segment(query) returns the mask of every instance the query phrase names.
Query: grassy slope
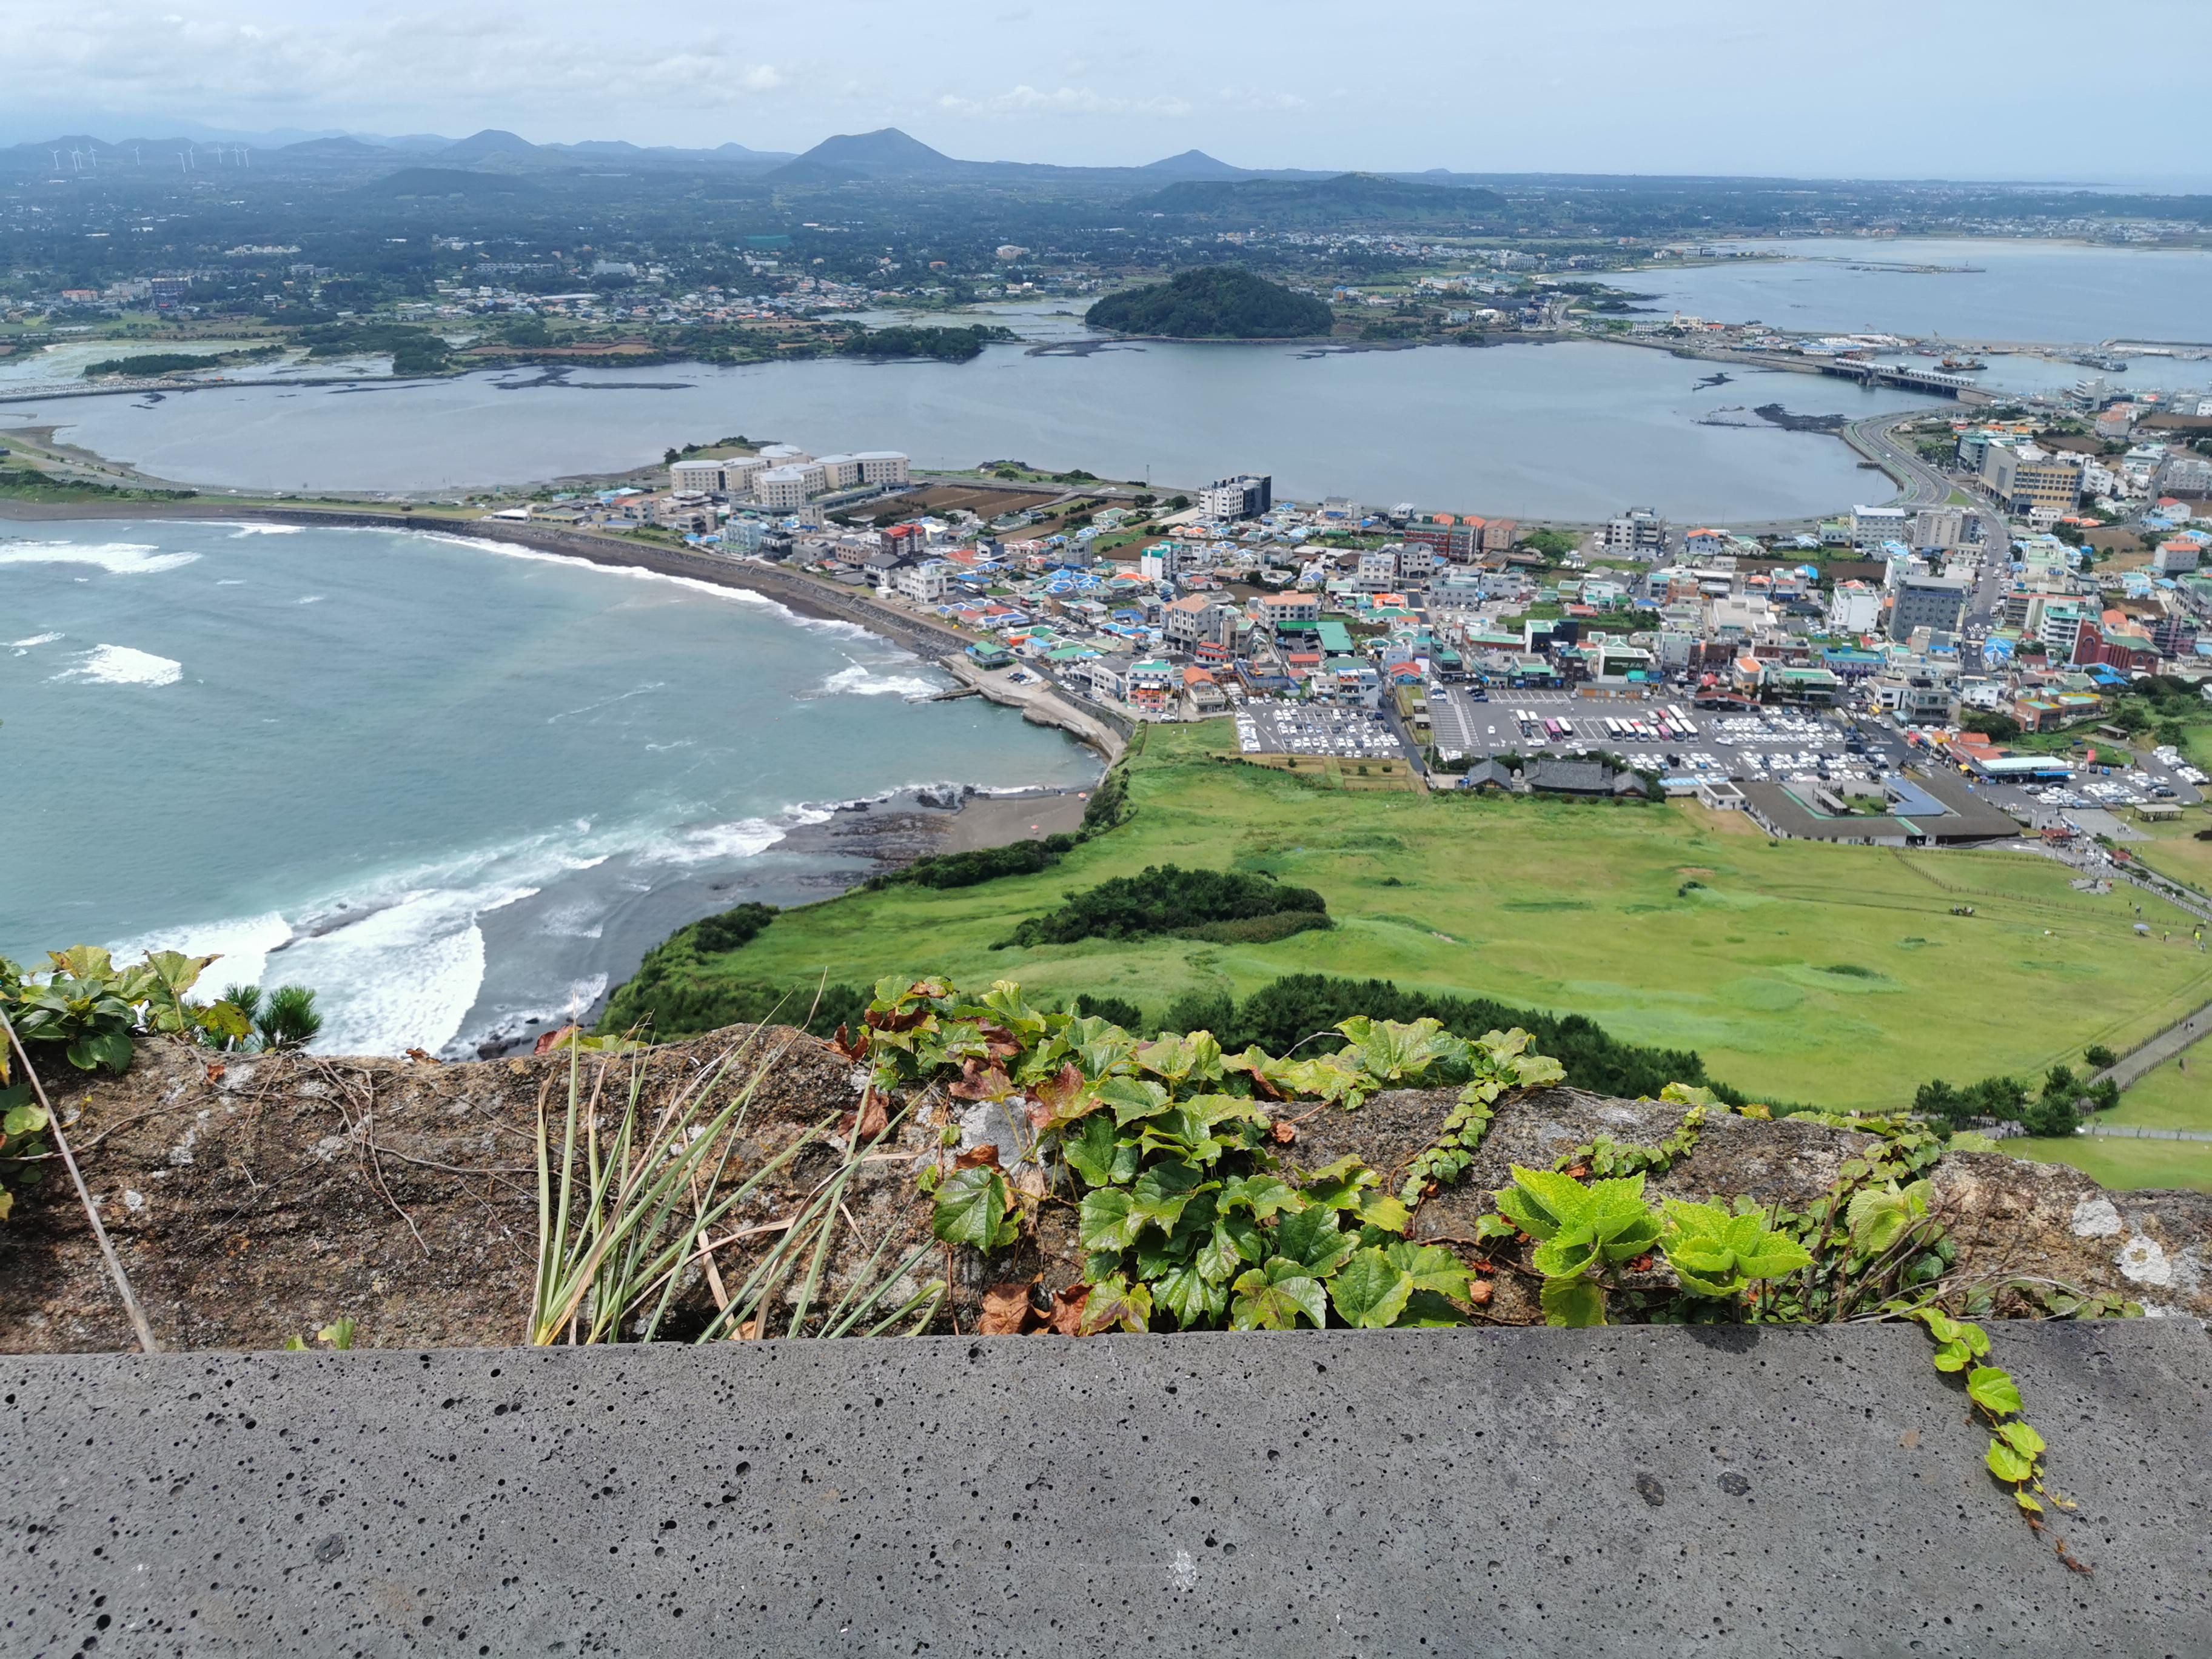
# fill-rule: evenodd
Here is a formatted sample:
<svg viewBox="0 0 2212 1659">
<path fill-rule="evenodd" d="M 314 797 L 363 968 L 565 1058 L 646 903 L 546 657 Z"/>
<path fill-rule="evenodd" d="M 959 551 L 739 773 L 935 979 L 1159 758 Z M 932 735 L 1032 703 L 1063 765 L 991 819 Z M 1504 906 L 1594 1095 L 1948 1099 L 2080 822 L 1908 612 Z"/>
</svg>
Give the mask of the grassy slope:
<svg viewBox="0 0 2212 1659">
<path fill-rule="evenodd" d="M 2039 1159 L 2065 1163 L 2082 1170 L 2107 1188 L 2189 1188 L 2212 1193 L 2212 1143 L 2128 1139 L 2085 1136 L 2071 1139 L 2008 1141 L 2005 1150 Z M 2098 1121 L 2115 1124 L 2212 1132 L 2212 1040 L 2206 1040 L 2145 1076 L 2123 1095 L 2120 1106 Z"/>
<path fill-rule="evenodd" d="M 1111 993 L 1156 1012 L 1183 989 L 1225 988 L 1243 994 L 1288 971 L 1370 975 L 1591 1016 L 1624 1040 L 1698 1048 L 1714 1074 L 1747 1090 L 1837 1106 L 1894 1105 L 1923 1079 L 2036 1072 L 2098 1040 L 2120 1048 L 2212 995 L 2212 959 L 2133 938 L 2127 899 L 2072 892 L 2061 867 L 2022 854 L 1912 854 L 1767 840 L 1740 818 L 1698 809 L 1340 793 L 1212 757 L 1230 738 L 1225 723 L 1153 729 L 1132 772 L 1135 819 L 1041 875 L 942 893 L 907 888 L 852 896 L 787 914 L 728 963 L 738 978 L 866 984 L 879 975 L 944 970 L 966 981 L 1011 977 L 1040 991 Z M 1017 919 L 1054 905 L 1063 890 L 1165 862 L 1265 871 L 1324 892 L 1340 927 L 1264 946 L 1214 946 L 1176 940 L 990 951 Z M 1971 920 L 1948 914 L 1962 901 L 1979 910 Z"/>
</svg>

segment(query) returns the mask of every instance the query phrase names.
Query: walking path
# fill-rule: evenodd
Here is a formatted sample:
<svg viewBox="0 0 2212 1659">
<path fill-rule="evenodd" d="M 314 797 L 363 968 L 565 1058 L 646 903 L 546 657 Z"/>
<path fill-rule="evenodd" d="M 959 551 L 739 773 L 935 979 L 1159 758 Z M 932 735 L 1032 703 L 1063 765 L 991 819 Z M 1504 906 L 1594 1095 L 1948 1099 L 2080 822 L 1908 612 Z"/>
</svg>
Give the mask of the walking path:
<svg viewBox="0 0 2212 1659">
<path fill-rule="evenodd" d="M 2212 1004 L 2206 1005 L 2118 1060 L 2114 1065 L 2094 1075 L 2092 1084 L 2111 1079 L 2123 1091 L 2166 1060 L 2173 1058 L 2212 1032 Z"/>
</svg>

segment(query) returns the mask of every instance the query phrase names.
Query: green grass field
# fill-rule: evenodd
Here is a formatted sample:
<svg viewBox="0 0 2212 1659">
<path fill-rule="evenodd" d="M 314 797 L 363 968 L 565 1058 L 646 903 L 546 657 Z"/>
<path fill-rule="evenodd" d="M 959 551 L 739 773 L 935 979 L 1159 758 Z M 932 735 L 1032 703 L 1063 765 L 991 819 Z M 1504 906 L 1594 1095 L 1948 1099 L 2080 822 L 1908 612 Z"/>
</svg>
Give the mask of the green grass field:
<svg viewBox="0 0 2212 1659">
<path fill-rule="evenodd" d="M 2138 1140 L 2083 1135 L 2069 1139 L 2025 1139 L 2005 1142 L 2006 1151 L 2039 1160 L 2069 1163 L 2111 1188 L 2184 1188 L 2212 1192 L 2212 1143 Z M 2120 1105 L 2096 1121 L 2110 1124 L 2212 1132 L 2212 1040 L 2206 1040 L 2149 1073 L 2123 1094 Z"/>
<path fill-rule="evenodd" d="M 1932 854 L 1770 841 L 1741 817 L 1680 805 L 1648 806 L 1341 792 L 1214 757 L 1231 738 L 1219 723 L 1153 728 L 1129 775 L 1134 818 L 1042 874 L 948 891 L 895 886 L 787 912 L 726 963 L 732 977 L 787 984 L 939 971 L 975 983 L 1010 977 L 1041 993 L 1109 993 L 1155 1012 L 1183 990 L 1250 991 L 1291 971 L 1391 978 L 1407 987 L 1469 993 L 1594 1018 L 1626 1041 L 1698 1049 L 1712 1074 L 1747 1091 L 1840 1108 L 1899 1105 L 1923 1079 L 2037 1073 L 2099 1041 L 2120 1049 L 2212 997 L 2212 958 L 2133 936 L 2130 899 L 2072 891 L 2063 867 L 2029 854 L 1989 852 Z M 1323 892 L 1338 927 L 1263 945 L 1216 945 L 1173 939 L 991 950 L 1018 919 L 1057 905 L 1063 891 L 1164 862 L 1260 872 Z M 2180 914 L 2146 902 L 2146 916 L 2183 934 Z"/>
</svg>

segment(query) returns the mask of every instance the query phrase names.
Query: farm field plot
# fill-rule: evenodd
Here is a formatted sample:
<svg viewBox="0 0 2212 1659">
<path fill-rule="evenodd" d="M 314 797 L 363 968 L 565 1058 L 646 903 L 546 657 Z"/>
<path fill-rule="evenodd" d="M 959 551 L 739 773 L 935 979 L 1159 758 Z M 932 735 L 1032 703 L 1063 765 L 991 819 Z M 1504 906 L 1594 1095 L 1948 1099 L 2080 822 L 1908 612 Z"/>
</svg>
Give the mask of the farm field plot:
<svg viewBox="0 0 2212 1659">
<path fill-rule="evenodd" d="M 941 970 L 968 984 L 1010 978 L 1042 994 L 1110 994 L 1158 1015 L 1182 992 L 1249 993 L 1285 973 L 1387 977 L 1408 988 L 1469 994 L 1595 1019 L 1621 1039 L 1698 1050 L 1712 1074 L 1754 1094 L 1838 1108 L 1903 1105 L 1921 1080 L 2036 1073 L 2099 1042 L 2120 1049 L 2212 996 L 2212 961 L 2189 945 L 2182 913 L 2145 899 L 2144 918 L 2178 934 L 2172 945 L 2134 935 L 2132 902 L 2144 896 L 2075 892 L 2063 867 L 2033 855 L 1993 851 L 1922 854 L 1769 840 L 1684 806 L 1348 793 L 1220 758 L 1237 746 L 1229 722 L 1151 728 L 1128 770 L 1132 819 L 1041 873 L 947 890 L 896 885 L 784 913 L 746 946 L 714 962 L 733 979 L 793 986 Z M 1322 891 L 1337 926 L 1264 945 L 1218 945 L 1171 938 L 994 949 L 1020 919 L 1057 907 L 1066 891 L 1164 863 L 1261 872 Z"/>
</svg>

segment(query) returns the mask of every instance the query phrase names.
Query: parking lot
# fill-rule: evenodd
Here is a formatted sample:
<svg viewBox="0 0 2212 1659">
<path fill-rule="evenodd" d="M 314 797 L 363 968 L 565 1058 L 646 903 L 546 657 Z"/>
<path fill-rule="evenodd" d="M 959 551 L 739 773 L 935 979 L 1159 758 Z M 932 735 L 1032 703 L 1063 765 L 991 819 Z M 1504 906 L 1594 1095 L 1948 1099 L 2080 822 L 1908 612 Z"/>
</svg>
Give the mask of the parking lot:
<svg viewBox="0 0 2212 1659">
<path fill-rule="evenodd" d="M 1271 703 L 1249 703 L 1236 712 L 1235 719 L 1240 751 L 1249 754 L 1266 753 L 1321 756 L 1354 760 L 1388 758 L 1411 759 L 1394 731 L 1380 715 L 1366 709 L 1305 707 Z"/>
<path fill-rule="evenodd" d="M 1476 702 L 1460 687 L 1431 687 L 1430 710 L 1435 744 L 1446 761 L 1499 754 L 1614 754 L 1669 776 L 1744 780 L 1870 778 L 1897 769 L 1903 748 L 1891 732 L 1869 727 L 1863 731 L 1825 712 L 1776 708 L 1742 713 L 1696 710 L 1683 698 L 1590 698 L 1549 691 L 1498 691 L 1489 702 Z"/>
</svg>

